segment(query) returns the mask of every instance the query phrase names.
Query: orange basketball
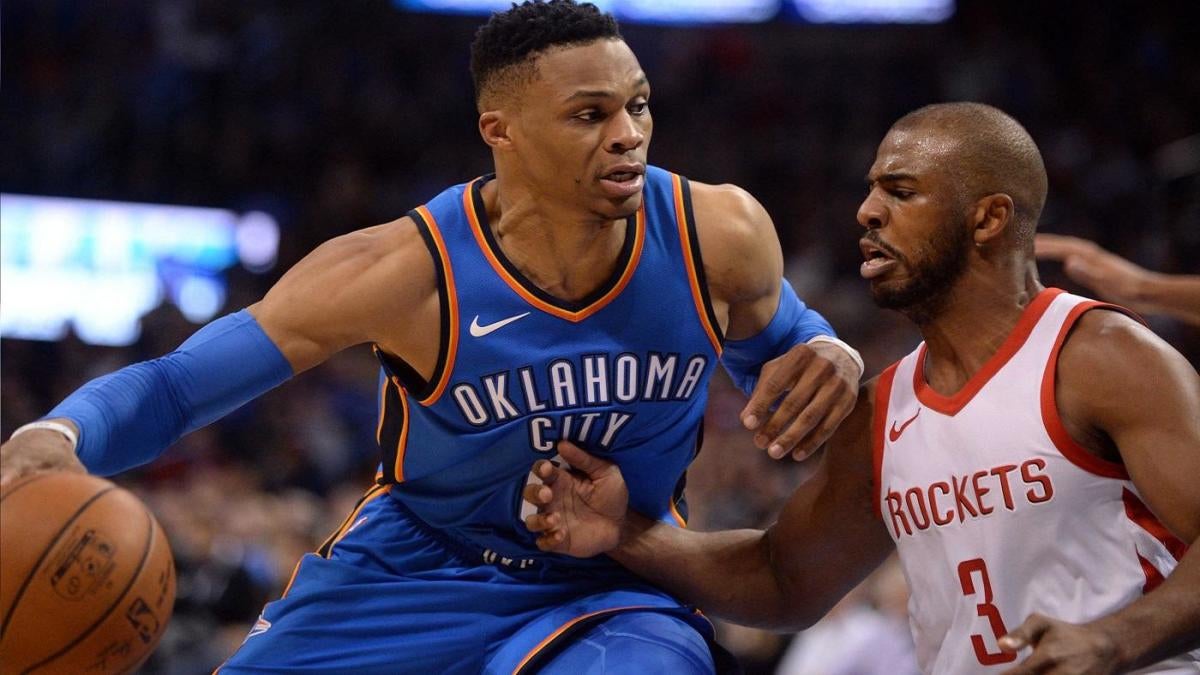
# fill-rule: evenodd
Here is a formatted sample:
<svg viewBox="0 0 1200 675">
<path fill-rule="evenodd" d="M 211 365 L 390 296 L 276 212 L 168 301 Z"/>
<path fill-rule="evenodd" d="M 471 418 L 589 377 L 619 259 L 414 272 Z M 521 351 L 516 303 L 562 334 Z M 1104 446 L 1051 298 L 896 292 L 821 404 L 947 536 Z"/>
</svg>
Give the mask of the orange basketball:
<svg viewBox="0 0 1200 675">
<path fill-rule="evenodd" d="M 149 656 L 157 644 L 172 613 L 175 594 L 175 576 L 172 555 L 164 533 L 145 505 L 134 495 L 101 478 L 77 473 L 62 472 L 37 474 L 17 481 L 0 492 L 0 661 L 4 673 L 115 673 L 132 671 Z"/>
</svg>

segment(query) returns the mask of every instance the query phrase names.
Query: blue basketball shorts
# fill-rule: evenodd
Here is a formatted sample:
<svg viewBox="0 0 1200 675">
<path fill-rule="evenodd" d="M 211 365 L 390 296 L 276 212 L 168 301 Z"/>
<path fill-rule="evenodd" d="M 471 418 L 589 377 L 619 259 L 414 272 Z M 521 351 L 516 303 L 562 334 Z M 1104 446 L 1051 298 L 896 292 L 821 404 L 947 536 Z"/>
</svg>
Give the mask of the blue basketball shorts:
<svg viewBox="0 0 1200 675">
<path fill-rule="evenodd" d="M 629 575 L 598 574 L 594 571 L 523 576 L 493 565 L 436 535 L 381 489 L 357 510 L 332 544 L 302 558 L 282 598 L 268 604 L 238 651 L 215 671 L 223 675 L 259 673 L 664 673 L 714 673 L 713 651 L 713 628 L 706 618 L 662 591 Z"/>
</svg>

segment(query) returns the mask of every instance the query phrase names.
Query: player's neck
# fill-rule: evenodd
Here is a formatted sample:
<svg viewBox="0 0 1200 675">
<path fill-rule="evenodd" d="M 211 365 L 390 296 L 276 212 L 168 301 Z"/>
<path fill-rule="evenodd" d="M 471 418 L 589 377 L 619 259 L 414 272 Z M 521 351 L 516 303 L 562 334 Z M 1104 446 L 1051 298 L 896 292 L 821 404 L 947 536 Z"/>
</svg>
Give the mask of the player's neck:
<svg viewBox="0 0 1200 675">
<path fill-rule="evenodd" d="M 505 257 L 542 290 L 564 300 L 578 300 L 587 296 L 610 278 L 620 256 L 626 233 L 625 220 L 606 220 L 538 198 L 530 191 L 508 186 L 501 187 L 498 181 L 491 181 L 482 187 L 488 226 Z"/>
<path fill-rule="evenodd" d="M 936 315 L 918 326 L 926 343 L 925 379 L 934 390 L 946 395 L 954 394 L 987 363 L 1013 331 L 1027 306 L 1043 288 L 1037 279 L 1035 270 L 1031 267 L 1007 275 L 1003 278 L 967 271 L 950 292 Z"/>
</svg>

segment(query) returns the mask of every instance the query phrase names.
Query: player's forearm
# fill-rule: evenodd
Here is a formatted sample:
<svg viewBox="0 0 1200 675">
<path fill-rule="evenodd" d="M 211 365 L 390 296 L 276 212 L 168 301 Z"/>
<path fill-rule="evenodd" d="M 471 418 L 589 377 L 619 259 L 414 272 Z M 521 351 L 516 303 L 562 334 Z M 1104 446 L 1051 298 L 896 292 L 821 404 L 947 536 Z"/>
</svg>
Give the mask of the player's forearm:
<svg viewBox="0 0 1200 675">
<path fill-rule="evenodd" d="M 1141 286 L 1139 301 L 1152 310 L 1166 314 L 1195 325 L 1200 325 L 1200 275 L 1182 275 L 1152 274 Z"/>
<path fill-rule="evenodd" d="M 68 419 L 79 429 L 78 457 L 90 471 L 108 475 L 151 461 L 183 434 L 212 422 L 291 377 L 291 367 L 250 316 L 243 312 L 219 319 L 198 332 L 172 353 L 154 360 L 135 364 L 87 383 L 52 410 L 47 417 Z"/>
<path fill-rule="evenodd" d="M 1111 636 L 1118 649 L 1122 672 L 1147 666 L 1200 647 L 1200 537 L 1191 546 L 1170 576 L 1156 589 L 1119 611 L 1096 620 L 1091 625 Z"/>
<path fill-rule="evenodd" d="M 764 531 L 747 529 L 715 532 L 696 532 L 664 524 L 631 512 L 627 517 L 620 546 L 608 554 L 627 568 L 708 613 L 742 624 L 778 629 L 799 629 L 818 618 L 804 615 L 804 603 L 790 603 L 787 590 L 772 566 L 770 541 Z"/>
</svg>

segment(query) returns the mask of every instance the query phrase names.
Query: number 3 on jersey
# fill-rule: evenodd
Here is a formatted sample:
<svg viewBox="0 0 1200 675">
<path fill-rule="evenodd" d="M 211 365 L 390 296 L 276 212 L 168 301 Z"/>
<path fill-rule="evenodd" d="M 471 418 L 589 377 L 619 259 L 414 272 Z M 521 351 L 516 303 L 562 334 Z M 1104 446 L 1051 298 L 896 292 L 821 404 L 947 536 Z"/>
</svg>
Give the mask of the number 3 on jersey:
<svg viewBox="0 0 1200 675">
<path fill-rule="evenodd" d="M 970 597 L 982 594 L 982 601 L 976 605 L 976 611 L 979 616 L 987 619 L 996 641 L 1008 632 L 997 607 L 993 604 L 993 593 L 985 562 L 980 558 L 962 561 L 958 566 L 958 576 L 964 595 Z M 1017 653 L 999 651 L 989 652 L 981 635 L 971 634 L 971 641 L 978 661 L 983 665 L 993 665 L 1010 662 L 1016 659 Z M 977 574 L 981 588 L 977 588 L 972 574 Z"/>
</svg>

